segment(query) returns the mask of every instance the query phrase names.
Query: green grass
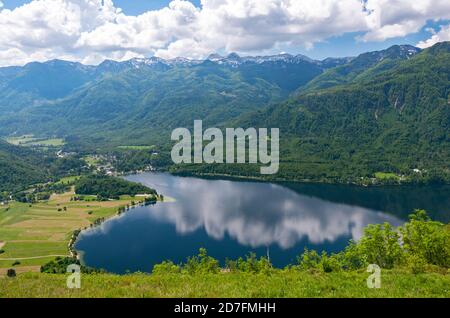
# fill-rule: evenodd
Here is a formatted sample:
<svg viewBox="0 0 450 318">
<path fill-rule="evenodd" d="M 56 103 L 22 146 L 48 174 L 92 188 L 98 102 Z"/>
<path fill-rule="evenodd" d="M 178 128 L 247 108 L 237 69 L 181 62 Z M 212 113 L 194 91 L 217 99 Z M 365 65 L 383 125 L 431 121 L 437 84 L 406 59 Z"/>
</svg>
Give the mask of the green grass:
<svg viewBox="0 0 450 318">
<path fill-rule="evenodd" d="M 6 252 L 2 254 L 0 260 L 4 259 L 13 258 L 23 258 L 30 257 L 31 254 L 35 257 L 39 256 L 58 255 L 67 255 L 67 242 L 54 242 L 38 241 L 34 242 L 30 241 L 21 242 L 13 241 L 6 244 L 3 249 Z"/>
<path fill-rule="evenodd" d="M 130 150 L 151 150 L 155 148 L 155 146 L 154 145 L 150 146 L 146 146 L 145 145 L 141 146 L 118 146 L 119 149 Z"/>
<path fill-rule="evenodd" d="M 29 259 L 24 260 L 20 260 L 20 265 L 15 266 L 17 267 L 18 266 L 22 267 L 23 266 L 41 266 L 41 265 L 49 262 L 55 259 L 55 257 L 45 257 L 41 258 Z M 16 260 L 1 260 L 0 258 L 0 269 L 3 268 L 13 268 L 13 264 Z"/>
<path fill-rule="evenodd" d="M 314 298 L 331 297 L 405 297 L 409 298 L 420 297 L 450 297 L 450 275 L 432 273 L 415 275 L 404 272 L 392 271 L 382 271 L 381 289 L 368 289 L 366 281 L 369 274 L 364 272 L 317 273 L 303 272 L 285 272 L 281 271 L 270 275 L 238 274 L 173 275 L 152 275 L 136 274 L 123 276 L 99 274 L 95 275 L 81 275 L 81 290 L 70 290 L 66 288 L 66 275 L 58 275 L 31 273 L 20 274 L 15 278 L 0 278 L 0 297 L 80 297 L 84 298 L 99 297 L 191 297 L 196 298 L 203 297 L 258 298 L 277 297 L 281 298 L 294 297 L 310 297 Z"/>
<path fill-rule="evenodd" d="M 64 145 L 65 144 L 64 139 L 58 138 L 49 138 L 51 139 L 39 140 L 34 141 L 26 144 L 27 146 L 31 146 L 36 147 L 34 146 L 43 147 L 59 147 Z"/>
<path fill-rule="evenodd" d="M 47 138 L 49 139 L 35 137 L 32 135 L 22 135 L 24 136 L 12 137 L 8 137 L 4 139 L 9 143 L 14 145 L 18 145 L 28 147 L 60 147 L 64 145 L 65 143 L 64 139 L 60 138 Z"/>
<path fill-rule="evenodd" d="M 72 184 L 80 178 L 80 176 L 68 176 L 70 177 L 65 177 L 61 179 L 57 182 L 55 183 L 60 184 L 70 185 Z"/>
<path fill-rule="evenodd" d="M 384 180 L 399 180 L 402 178 L 394 173 L 378 172 L 374 174 L 377 179 Z"/>
<path fill-rule="evenodd" d="M 99 159 L 94 157 L 95 156 L 88 155 L 90 156 L 87 156 L 83 157 L 83 160 L 90 166 L 96 166 L 98 165 L 100 161 Z"/>
<path fill-rule="evenodd" d="M 11 144 L 15 145 L 19 145 L 26 144 L 30 142 L 33 142 L 36 138 L 33 137 L 33 135 L 22 135 L 24 136 L 14 137 L 9 137 L 5 138 L 6 141 Z"/>
<path fill-rule="evenodd" d="M 17 202 L 12 202 L 7 206 L 0 207 L 0 241 L 7 243 L 2 248 L 5 252 L 0 255 L 0 270 L 11 266 L 15 258 L 20 258 L 21 264 L 17 267 L 46 264 L 50 259 L 50 255 L 68 255 L 68 244 L 73 231 L 87 227 L 98 218 L 106 218 L 116 215 L 118 208 L 130 203 L 130 197 L 125 197 L 120 200 L 114 201 L 99 202 L 69 201 L 74 195 L 73 191 L 63 194 L 53 195 L 49 200 L 36 203 L 31 205 Z M 73 182 L 73 177 L 64 179 L 60 182 Z M 65 206 L 68 211 L 62 211 Z"/>
</svg>

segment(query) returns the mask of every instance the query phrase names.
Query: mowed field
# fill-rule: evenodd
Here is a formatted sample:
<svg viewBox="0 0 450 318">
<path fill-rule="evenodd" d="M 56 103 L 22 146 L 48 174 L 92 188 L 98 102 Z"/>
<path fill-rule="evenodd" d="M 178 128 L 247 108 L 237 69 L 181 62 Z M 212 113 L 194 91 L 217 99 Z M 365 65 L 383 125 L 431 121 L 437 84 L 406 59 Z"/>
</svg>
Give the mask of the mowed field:
<svg viewBox="0 0 450 318">
<path fill-rule="evenodd" d="M 59 147 L 64 145 L 65 144 L 64 139 L 60 138 L 37 138 L 32 135 L 23 135 L 25 136 L 13 137 L 9 137 L 5 139 L 8 143 L 15 145 L 29 147 Z"/>
<path fill-rule="evenodd" d="M 41 265 L 58 256 L 69 256 L 68 245 L 73 231 L 90 226 L 96 219 L 115 215 L 119 207 L 124 206 L 131 203 L 131 198 L 127 197 L 116 201 L 99 202 L 95 201 L 86 202 L 69 201 L 75 195 L 73 191 L 62 194 L 53 194 L 48 201 L 31 204 L 12 202 L 6 206 L 0 206 L 0 248 L 5 252 L 0 254 L 0 274 L 14 265 L 17 270 L 38 271 Z"/>
</svg>

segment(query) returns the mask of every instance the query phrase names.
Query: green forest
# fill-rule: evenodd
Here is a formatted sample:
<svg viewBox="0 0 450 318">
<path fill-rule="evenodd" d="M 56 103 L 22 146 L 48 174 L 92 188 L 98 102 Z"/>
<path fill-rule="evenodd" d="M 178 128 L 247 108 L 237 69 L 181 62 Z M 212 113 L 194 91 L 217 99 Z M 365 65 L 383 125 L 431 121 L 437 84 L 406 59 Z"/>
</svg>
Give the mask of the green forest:
<svg viewBox="0 0 450 318">
<path fill-rule="evenodd" d="M 138 183 L 130 182 L 120 178 L 101 175 L 87 175 L 89 176 L 84 176 L 75 182 L 75 193 L 81 195 L 94 195 L 101 199 L 119 199 L 121 195 L 128 195 L 133 197 L 139 194 L 155 195 L 157 194 L 155 190 Z"/>
</svg>

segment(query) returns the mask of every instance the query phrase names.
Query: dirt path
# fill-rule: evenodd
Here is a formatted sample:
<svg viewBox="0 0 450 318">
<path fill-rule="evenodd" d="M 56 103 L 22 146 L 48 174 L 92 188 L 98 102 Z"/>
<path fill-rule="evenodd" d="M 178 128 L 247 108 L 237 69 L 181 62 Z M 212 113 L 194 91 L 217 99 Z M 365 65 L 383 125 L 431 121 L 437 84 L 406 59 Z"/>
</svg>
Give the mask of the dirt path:
<svg viewBox="0 0 450 318">
<path fill-rule="evenodd" d="M 0 241 L 0 249 L 4 247 L 3 246 L 7 243 L 6 242 Z"/>
</svg>

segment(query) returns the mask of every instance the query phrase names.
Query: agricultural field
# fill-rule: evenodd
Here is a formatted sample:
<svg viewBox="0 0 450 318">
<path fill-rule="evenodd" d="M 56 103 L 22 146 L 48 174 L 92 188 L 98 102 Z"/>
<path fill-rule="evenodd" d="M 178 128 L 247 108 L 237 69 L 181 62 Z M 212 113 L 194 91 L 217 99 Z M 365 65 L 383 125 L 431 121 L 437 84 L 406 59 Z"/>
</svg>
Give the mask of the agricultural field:
<svg viewBox="0 0 450 318">
<path fill-rule="evenodd" d="M 97 156 L 89 155 L 84 157 L 83 156 L 83 160 L 90 166 L 92 166 L 96 167 L 101 161 Z"/>
<path fill-rule="evenodd" d="M 60 138 L 40 138 L 33 135 L 22 135 L 24 136 L 10 137 L 4 138 L 8 143 L 19 146 L 39 148 L 47 148 L 62 147 L 65 143 L 64 139 Z"/>
<path fill-rule="evenodd" d="M 397 181 L 401 180 L 401 177 L 394 173 L 378 172 L 376 174 L 375 172 L 375 177 L 380 180 L 393 180 Z"/>
<path fill-rule="evenodd" d="M 151 150 L 155 148 L 156 147 L 155 145 L 149 146 L 141 145 L 143 146 L 132 146 L 128 145 L 130 146 L 118 146 L 119 149 L 126 150 Z"/>
<path fill-rule="evenodd" d="M 44 201 L 33 204 L 15 202 L 11 202 L 7 205 L 0 206 L 0 236 L 3 253 L 0 254 L 0 268 L 8 268 L 14 265 L 15 268 L 26 267 L 30 269 L 38 270 L 39 266 L 58 256 L 68 256 L 68 244 L 74 230 L 88 227 L 97 219 L 110 217 L 116 214 L 118 208 L 131 203 L 131 197 L 123 197 L 119 200 L 102 202 L 92 201 L 87 202 L 81 201 L 70 201 L 75 192 L 71 191 L 63 194 L 54 194 L 48 201 Z M 69 182 L 74 180 L 67 179 L 59 182 Z"/>
</svg>

